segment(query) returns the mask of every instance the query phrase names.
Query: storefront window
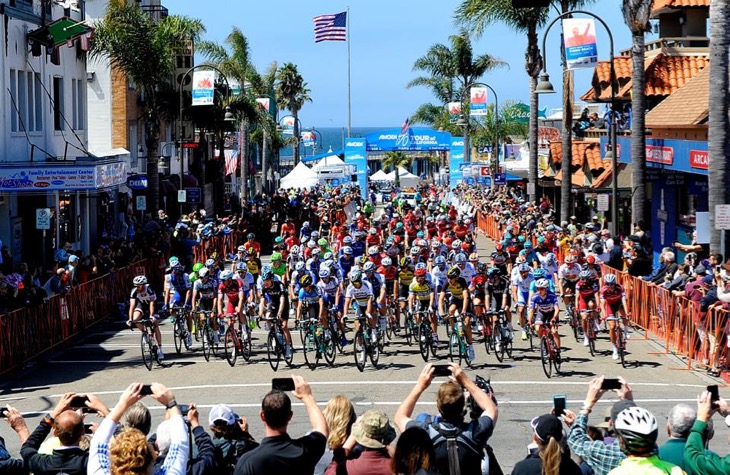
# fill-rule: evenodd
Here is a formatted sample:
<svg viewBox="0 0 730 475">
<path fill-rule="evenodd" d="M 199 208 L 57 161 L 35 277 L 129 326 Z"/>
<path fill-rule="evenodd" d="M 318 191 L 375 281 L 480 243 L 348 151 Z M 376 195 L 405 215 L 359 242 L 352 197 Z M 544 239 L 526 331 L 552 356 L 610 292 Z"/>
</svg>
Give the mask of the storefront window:
<svg viewBox="0 0 730 475">
<path fill-rule="evenodd" d="M 59 212 L 58 216 L 59 222 L 59 242 L 61 245 L 66 242 L 73 243 L 79 240 L 80 233 L 77 224 L 77 205 L 75 195 L 67 194 L 61 194 L 59 198 Z"/>
<path fill-rule="evenodd" d="M 677 208 L 678 220 L 679 223 L 687 226 L 695 226 L 696 220 L 696 215 L 698 208 L 699 200 L 699 196 L 689 194 L 689 187 L 686 185 L 678 186 L 676 210 Z"/>
</svg>

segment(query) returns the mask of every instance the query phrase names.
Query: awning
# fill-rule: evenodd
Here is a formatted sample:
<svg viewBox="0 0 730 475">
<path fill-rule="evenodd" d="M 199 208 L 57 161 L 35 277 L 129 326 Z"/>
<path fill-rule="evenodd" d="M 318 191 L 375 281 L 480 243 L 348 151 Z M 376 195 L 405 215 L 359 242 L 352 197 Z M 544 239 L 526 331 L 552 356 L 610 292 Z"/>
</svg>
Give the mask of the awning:
<svg viewBox="0 0 730 475">
<path fill-rule="evenodd" d="M 325 157 L 336 155 L 342 155 L 345 153 L 343 149 L 335 151 L 328 151 L 328 152 L 310 156 L 302 156 L 300 161 L 303 162 L 317 161 Z"/>
<path fill-rule="evenodd" d="M 28 33 L 28 38 L 47 47 L 54 46 L 58 46 L 66 43 L 69 41 L 93 31 L 93 28 L 80 21 L 67 17 L 63 17 Z"/>
</svg>

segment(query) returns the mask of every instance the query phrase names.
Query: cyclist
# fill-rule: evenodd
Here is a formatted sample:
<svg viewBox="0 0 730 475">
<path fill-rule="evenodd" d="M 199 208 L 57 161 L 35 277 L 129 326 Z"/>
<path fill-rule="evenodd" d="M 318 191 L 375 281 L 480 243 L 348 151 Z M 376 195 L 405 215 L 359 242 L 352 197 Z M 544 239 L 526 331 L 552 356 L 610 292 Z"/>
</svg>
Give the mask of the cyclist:
<svg viewBox="0 0 730 475">
<path fill-rule="evenodd" d="M 271 256 L 271 267 L 274 273 L 278 277 L 285 283 L 286 283 L 288 277 L 287 274 L 287 266 L 283 262 L 283 255 L 279 252 L 274 252 Z"/>
<path fill-rule="evenodd" d="M 202 267 L 199 271 L 198 279 L 193 283 L 192 306 L 192 315 L 199 314 L 199 318 L 201 325 L 206 317 L 202 312 L 207 311 L 214 311 L 217 307 L 217 285 L 215 281 L 211 279 L 209 268 Z M 218 332 L 219 328 L 217 319 L 210 315 L 210 321 L 211 327 L 215 330 L 213 343 L 217 345 L 219 342 L 219 336 Z"/>
<path fill-rule="evenodd" d="M 425 267 L 416 268 L 414 278 L 409 287 L 409 294 L 408 301 L 409 311 L 414 315 L 419 315 L 419 312 L 428 312 L 433 338 L 433 346 L 438 346 L 437 324 L 437 320 L 432 310 L 434 305 L 434 288 L 431 282 L 429 282 L 427 271 Z M 420 325 L 420 315 L 415 321 Z"/>
<path fill-rule="evenodd" d="M 248 247 L 246 253 L 247 251 L 247 258 L 246 263 L 248 270 L 254 278 L 254 282 L 257 280 L 259 275 L 262 264 L 255 247 Z"/>
<path fill-rule="evenodd" d="M 254 306 L 259 301 L 257 284 L 261 277 L 257 278 L 248 271 L 247 263 L 243 262 L 236 263 L 236 272 L 234 275 L 234 279 L 238 281 L 239 285 L 243 289 L 245 303 Z M 244 318 L 253 317 L 252 312 L 245 312 Z M 254 320 L 248 320 L 249 325 Z"/>
<path fill-rule="evenodd" d="M 341 343 L 343 347 L 348 344 L 345 334 L 345 328 L 341 319 L 343 311 L 341 295 L 342 288 L 337 277 L 333 276 L 328 266 L 322 266 L 319 275 L 320 279 L 316 284 L 320 291 L 325 309 L 333 307 L 337 308 L 338 319 L 337 317 L 338 325 L 341 331 Z"/>
<path fill-rule="evenodd" d="M 218 311 L 219 316 L 224 315 L 233 316 L 238 315 L 239 325 L 243 325 L 242 318 L 243 313 L 242 310 L 245 298 L 243 289 L 238 280 L 234 279 L 233 271 L 229 270 L 223 270 L 220 275 L 221 282 L 218 287 L 218 295 L 217 299 Z M 226 303 L 225 312 L 223 306 L 224 298 Z M 247 335 L 247 332 L 242 332 L 244 339 Z"/>
<path fill-rule="evenodd" d="M 527 340 L 527 331 L 525 310 L 529 302 L 530 295 L 529 290 L 534 279 L 531 272 L 531 268 L 527 263 L 523 262 L 516 266 L 511 282 L 513 295 L 513 299 L 516 303 L 517 312 L 519 317 L 519 323 L 522 329 L 521 340 Z"/>
<path fill-rule="evenodd" d="M 238 246 L 236 254 L 233 258 L 232 260 L 235 265 L 238 262 L 245 262 L 247 258 L 246 246 L 240 245 L 242 246 Z"/>
<path fill-rule="evenodd" d="M 589 345 L 587 328 L 588 324 L 588 315 L 586 311 L 590 310 L 593 311 L 598 311 L 596 296 L 599 291 L 598 281 L 592 278 L 593 274 L 588 270 L 582 270 L 579 275 L 579 281 L 576 287 L 576 303 L 575 307 L 581 316 L 581 324 L 584 330 L 584 347 Z"/>
<path fill-rule="evenodd" d="M 510 337 L 514 331 L 511 320 L 510 303 L 509 281 L 506 276 L 503 276 L 501 270 L 497 267 L 492 267 L 487 270 L 487 281 L 485 287 L 485 308 L 496 313 L 503 309 L 505 313 L 505 318 Z M 491 323 L 493 325 L 496 321 L 496 317 Z"/>
<path fill-rule="evenodd" d="M 351 269 L 354 264 L 353 251 L 351 247 L 346 245 L 342 249 L 342 253 L 338 259 L 338 263 L 345 277 L 348 276 Z"/>
<path fill-rule="evenodd" d="M 379 267 L 382 263 L 382 255 L 380 254 L 378 246 L 371 246 L 368 250 L 368 261 L 374 264 L 375 267 Z"/>
<path fill-rule="evenodd" d="M 324 307 L 323 296 L 319 288 L 315 284 L 310 274 L 305 274 L 300 277 L 299 282 L 300 286 L 298 294 L 298 303 L 296 316 L 298 321 L 302 321 L 302 313 L 306 310 L 306 319 L 316 318 L 326 327 L 328 326 L 324 314 Z"/>
<path fill-rule="evenodd" d="M 447 284 L 447 271 L 446 260 L 443 255 L 439 255 L 433 261 L 434 265 L 431 270 L 430 274 L 436 293 L 440 293 L 442 288 Z"/>
<path fill-rule="evenodd" d="M 400 262 L 400 266 L 397 277 L 398 279 L 397 293 L 394 293 L 394 299 L 398 301 L 398 306 L 396 306 L 396 317 L 397 325 L 400 326 L 400 314 L 405 309 L 409 293 L 409 287 L 413 279 L 415 270 L 412 260 L 408 257 L 403 257 Z"/>
<path fill-rule="evenodd" d="M 306 268 L 310 273 L 313 279 L 313 282 L 317 283 L 321 263 L 320 258 L 320 254 L 321 252 L 319 248 L 312 249 L 311 257 L 306 261 Z"/>
<path fill-rule="evenodd" d="M 247 233 L 247 242 L 243 244 L 246 250 L 248 256 L 252 253 L 249 251 L 253 248 L 255 257 L 258 258 L 260 257 L 261 249 L 261 245 L 255 239 L 255 233 Z"/>
<path fill-rule="evenodd" d="M 442 315 L 446 315 L 453 320 L 448 323 L 453 327 L 454 323 L 453 318 L 458 309 L 464 320 L 464 331 L 466 336 L 468 357 L 472 362 L 475 358 L 473 345 L 471 325 L 471 320 L 467 312 L 469 308 L 469 288 L 465 279 L 461 276 L 459 268 L 455 266 L 450 268 L 447 274 L 447 283 L 441 291 L 439 298 L 439 310 Z M 448 313 L 446 313 L 444 303 L 448 296 Z"/>
<path fill-rule="evenodd" d="M 575 293 L 575 289 L 578 282 L 581 270 L 580 266 L 576 263 L 576 257 L 569 253 L 565 258 L 565 262 L 560 267 L 558 271 L 558 287 L 559 291 L 565 299 L 569 295 L 572 297 Z"/>
<path fill-rule="evenodd" d="M 549 284 L 548 280 L 543 278 L 536 281 L 536 292 L 532 295 L 529 305 L 529 325 L 535 324 L 536 332 L 539 336 L 541 332 L 540 326 L 544 324 L 550 326 L 550 331 L 553 335 L 556 343 L 557 349 L 560 350 L 560 337 L 558 333 L 557 326 L 559 318 L 559 307 L 557 297 L 554 292 L 549 290 Z"/>
<path fill-rule="evenodd" d="M 616 275 L 609 273 L 604 276 L 604 284 L 600 291 L 600 298 L 601 306 L 604 311 L 604 319 L 608 322 L 610 338 L 612 344 L 613 360 L 619 359 L 618 350 L 616 346 L 616 322 L 620 314 L 624 324 L 623 330 L 624 334 L 624 339 L 628 339 L 627 305 L 625 292 L 621 285 L 618 284 Z"/>
<path fill-rule="evenodd" d="M 473 308 L 478 321 L 481 316 L 485 307 L 485 295 L 487 279 L 487 266 L 483 263 L 477 263 L 477 269 L 476 273 L 469 282 L 469 290 L 471 294 Z"/>
<path fill-rule="evenodd" d="M 127 324 L 130 328 L 134 323 L 140 331 L 143 331 L 143 325 L 136 322 L 146 317 L 151 319 L 154 329 L 155 338 L 157 342 L 158 352 L 157 356 L 159 360 L 164 360 L 164 355 L 162 348 L 162 339 L 159 327 L 157 314 L 155 313 L 156 295 L 152 287 L 148 285 L 148 281 L 145 275 L 138 275 L 133 280 L 134 287 L 131 292 L 129 307 L 129 320 Z"/>
<path fill-rule="evenodd" d="M 374 307 L 377 309 L 379 316 L 378 322 L 380 331 L 385 331 L 387 322 L 385 317 L 387 312 L 385 301 L 386 294 L 385 279 L 382 274 L 376 271 L 376 265 L 372 262 L 368 261 L 363 266 L 364 279 L 371 285 L 373 293 Z"/>
<path fill-rule="evenodd" d="M 512 267 L 509 254 L 504 250 L 504 246 L 502 242 L 498 242 L 495 246 L 495 250 L 490 256 L 492 266 L 499 268 L 502 276 L 509 275 Z"/>
<path fill-rule="evenodd" d="M 287 359 L 291 356 L 292 348 L 291 341 L 291 337 L 288 326 L 288 321 L 289 315 L 287 294 L 285 285 L 282 282 L 273 272 L 270 268 L 264 266 L 261 277 L 259 280 L 259 292 L 262 296 L 259 303 L 259 315 L 264 316 L 267 305 L 273 314 L 277 316 L 282 322 L 282 330 L 285 338 L 286 348 L 285 350 Z"/>
<path fill-rule="evenodd" d="M 192 270 L 193 272 L 189 274 L 189 279 L 192 285 L 199 277 L 199 271 L 205 267 L 203 263 L 198 262 L 194 264 Z"/>
<path fill-rule="evenodd" d="M 349 277 L 350 283 L 347 287 L 345 294 L 345 302 L 344 306 L 345 312 L 349 311 L 351 305 L 353 301 L 357 302 L 358 318 L 355 322 L 355 331 L 359 331 L 359 316 L 365 316 L 368 320 L 373 333 L 373 340 L 377 342 L 378 336 L 378 330 L 372 315 L 373 299 L 374 298 L 371 283 L 363 279 L 362 272 L 357 269 L 353 269 Z"/>
<path fill-rule="evenodd" d="M 177 316 L 173 314 L 173 308 L 183 306 L 189 309 L 191 300 L 191 285 L 188 274 L 184 272 L 184 269 L 181 263 L 177 262 L 172 268 L 170 273 L 165 275 L 164 288 L 163 286 L 164 294 L 163 301 L 165 309 L 170 308 L 173 319 Z M 192 346 L 192 314 L 188 312 L 186 316 L 186 322 L 188 333 L 186 337 L 188 347 Z"/>
<path fill-rule="evenodd" d="M 476 270 L 472 264 L 473 263 L 468 262 L 467 256 L 462 252 L 455 255 L 454 261 L 457 268 L 459 268 L 461 277 L 465 279 L 467 282 L 471 282 L 476 273 Z"/>
</svg>

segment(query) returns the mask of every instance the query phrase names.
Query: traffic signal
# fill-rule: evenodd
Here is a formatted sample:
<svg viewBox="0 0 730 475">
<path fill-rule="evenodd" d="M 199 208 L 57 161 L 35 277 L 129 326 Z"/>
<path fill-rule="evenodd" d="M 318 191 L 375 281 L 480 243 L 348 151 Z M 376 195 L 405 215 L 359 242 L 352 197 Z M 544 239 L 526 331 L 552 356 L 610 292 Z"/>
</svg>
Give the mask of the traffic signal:
<svg viewBox="0 0 730 475">
<path fill-rule="evenodd" d="M 543 7 L 547 8 L 550 4 L 550 0 L 512 0 L 512 4 L 513 8 L 517 9 L 526 8 L 543 8 Z"/>
</svg>

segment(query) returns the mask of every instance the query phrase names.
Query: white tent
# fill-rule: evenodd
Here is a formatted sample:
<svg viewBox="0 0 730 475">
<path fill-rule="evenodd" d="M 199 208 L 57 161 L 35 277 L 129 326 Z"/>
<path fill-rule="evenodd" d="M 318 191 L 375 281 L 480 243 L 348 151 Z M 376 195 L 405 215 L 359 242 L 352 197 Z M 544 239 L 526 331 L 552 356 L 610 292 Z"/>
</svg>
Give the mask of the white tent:
<svg viewBox="0 0 730 475">
<path fill-rule="evenodd" d="M 401 188 L 410 188 L 418 186 L 420 181 L 419 177 L 411 173 L 402 167 L 398 167 L 399 175 L 399 179 Z M 389 181 L 395 181 L 395 171 L 393 171 L 386 176 Z"/>
<path fill-rule="evenodd" d="M 331 147 L 327 153 L 331 153 L 333 155 L 328 155 L 318 161 L 311 169 L 316 172 L 319 168 L 324 167 L 329 167 L 346 166 L 345 162 L 341 160 L 338 155 L 333 154 Z"/>
<path fill-rule="evenodd" d="M 371 181 L 392 181 L 390 177 L 382 170 L 380 170 L 368 178 Z"/>
<path fill-rule="evenodd" d="M 308 168 L 303 162 L 300 162 L 291 172 L 281 179 L 280 184 L 280 188 L 288 189 L 293 188 L 309 188 L 317 185 L 319 181 L 318 178 L 317 173 Z"/>
</svg>

